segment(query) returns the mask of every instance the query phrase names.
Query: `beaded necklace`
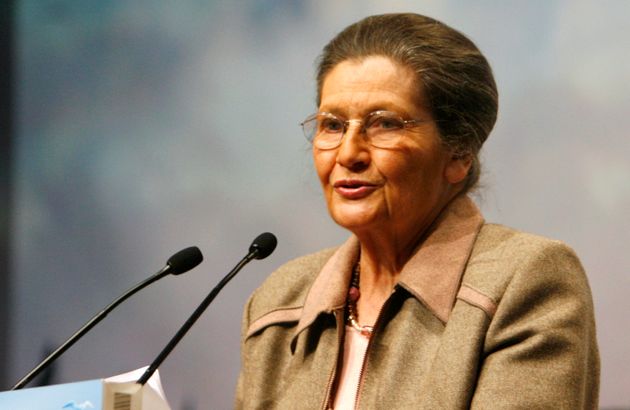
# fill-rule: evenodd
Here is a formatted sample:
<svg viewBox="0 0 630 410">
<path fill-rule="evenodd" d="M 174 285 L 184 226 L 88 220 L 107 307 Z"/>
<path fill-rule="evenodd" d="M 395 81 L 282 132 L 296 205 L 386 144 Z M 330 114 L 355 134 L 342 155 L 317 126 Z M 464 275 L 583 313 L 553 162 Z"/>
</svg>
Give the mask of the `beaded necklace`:
<svg viewBox="0 0 630 410">
<path fill-rule="evenodd" d="M 351 282 L 348 292 L 347 299 L 347 323 L 355 330 L 365 337 L 370 337 L 373 331 L 373 326 L 361 325 L 358 322 L 358 315 L 356 312 L 356 304 L 360 296 L 359 280 L 360 274 L 360 264 L 357 262 L 353 271 Z"/>
</svg>

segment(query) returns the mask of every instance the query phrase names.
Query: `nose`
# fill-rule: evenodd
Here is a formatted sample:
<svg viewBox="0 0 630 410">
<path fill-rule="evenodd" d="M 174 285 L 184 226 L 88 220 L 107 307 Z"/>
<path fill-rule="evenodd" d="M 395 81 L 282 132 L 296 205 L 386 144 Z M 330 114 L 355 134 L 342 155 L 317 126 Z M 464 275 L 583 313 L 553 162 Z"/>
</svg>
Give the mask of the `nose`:
<svg viewBox="0 0 630 410">
<path fill-rule="evenodd" d="M 355 172 L 360 171 L 368 167 L 370 160 L 370 155 L 369 146 L 362 132 L 362 125 L 360 121 L 348 121 L 342 140 L 337 153 L 337 163 Z"/>
</svg>

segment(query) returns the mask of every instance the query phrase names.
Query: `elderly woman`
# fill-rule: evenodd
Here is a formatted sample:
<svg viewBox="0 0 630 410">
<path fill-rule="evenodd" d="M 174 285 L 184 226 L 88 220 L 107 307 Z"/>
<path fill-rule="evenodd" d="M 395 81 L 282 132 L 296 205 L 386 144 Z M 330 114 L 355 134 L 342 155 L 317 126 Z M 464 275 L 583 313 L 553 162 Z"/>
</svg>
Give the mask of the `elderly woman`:
<svg viewBox="0 0 630 410">
<path fill-rule="evenodd" d="M 324 48 L 317 73 L 318 111 L 303 122 L 303 129 L 312 146 L 315 166 L 333 221 L 353 233 L 344 245 L 293 260 L 273 273 L 248 301 L 243 318 L 242 365 L 235 407 L 247 409 L 446 409 L 543 408 L 566 409 L 593 408 L 597 406 L 599 370 L 592 301 L 587 280 L 576 256 L 565 244 L 486 222 L 467 194 L 479 177 L 478 153 L 497 119 L 497 93 L 490 67 L 475 45 L 460 33 L 438 21 L 416 14 L 390 14 L 369 17 L 346 28 Z"/>
</svg>

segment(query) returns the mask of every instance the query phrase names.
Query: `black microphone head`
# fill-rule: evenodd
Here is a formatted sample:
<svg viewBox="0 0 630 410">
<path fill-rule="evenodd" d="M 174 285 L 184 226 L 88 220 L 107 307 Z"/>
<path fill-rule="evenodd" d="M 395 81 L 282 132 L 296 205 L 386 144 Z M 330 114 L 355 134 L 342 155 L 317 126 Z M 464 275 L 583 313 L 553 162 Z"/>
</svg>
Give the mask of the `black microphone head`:
<svg viewBox="0 0 630 410">
<path fill-rule="evenodd" d="M 201 252 L 198 247 L 192 246 L 179 251 L 170 257 L 166 264 L 170 266 L 170 273 L 176 275 L 184 273 L 192 269 L 198 265 L 203 261 L 203 256 Z"/>
<path fill-rule="evenodd" d="M 269 256 L 275 249 L 277 245 L 277 239 L 275 235 L 269 232 L 265 232 L 256 237 L 250 246 L 249 251 L 250 254 L 255 254 L 255 259 L 263 259 Z"/>
</svg>

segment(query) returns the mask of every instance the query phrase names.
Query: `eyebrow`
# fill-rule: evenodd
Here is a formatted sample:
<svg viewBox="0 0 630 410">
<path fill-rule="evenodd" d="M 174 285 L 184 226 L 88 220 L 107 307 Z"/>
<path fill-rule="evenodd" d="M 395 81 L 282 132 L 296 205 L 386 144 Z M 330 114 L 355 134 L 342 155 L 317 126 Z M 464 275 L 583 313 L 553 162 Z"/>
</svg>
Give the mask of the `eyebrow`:
<svg viewBox="0 0 630 410">
<path fill-rule="evenodd" d="M 377 103 L 368 105 L 364 109 L 360 110 L 360 117 L 364 117 L 369 114 L 376 111 L 388 111 L 393 112 L 400 115 L 404 117 L 410 117 L 410 113 L 397 104 L 390 102 L 385 103 Z M 344 105 L 340 106 L 334 105 L 326 109 L 326 106 L 320 106 L 317 112 L 327 112 L 339 117 L 348 118 L 348 116 L 343 113 L 347 112 Z"/>
</svg>

